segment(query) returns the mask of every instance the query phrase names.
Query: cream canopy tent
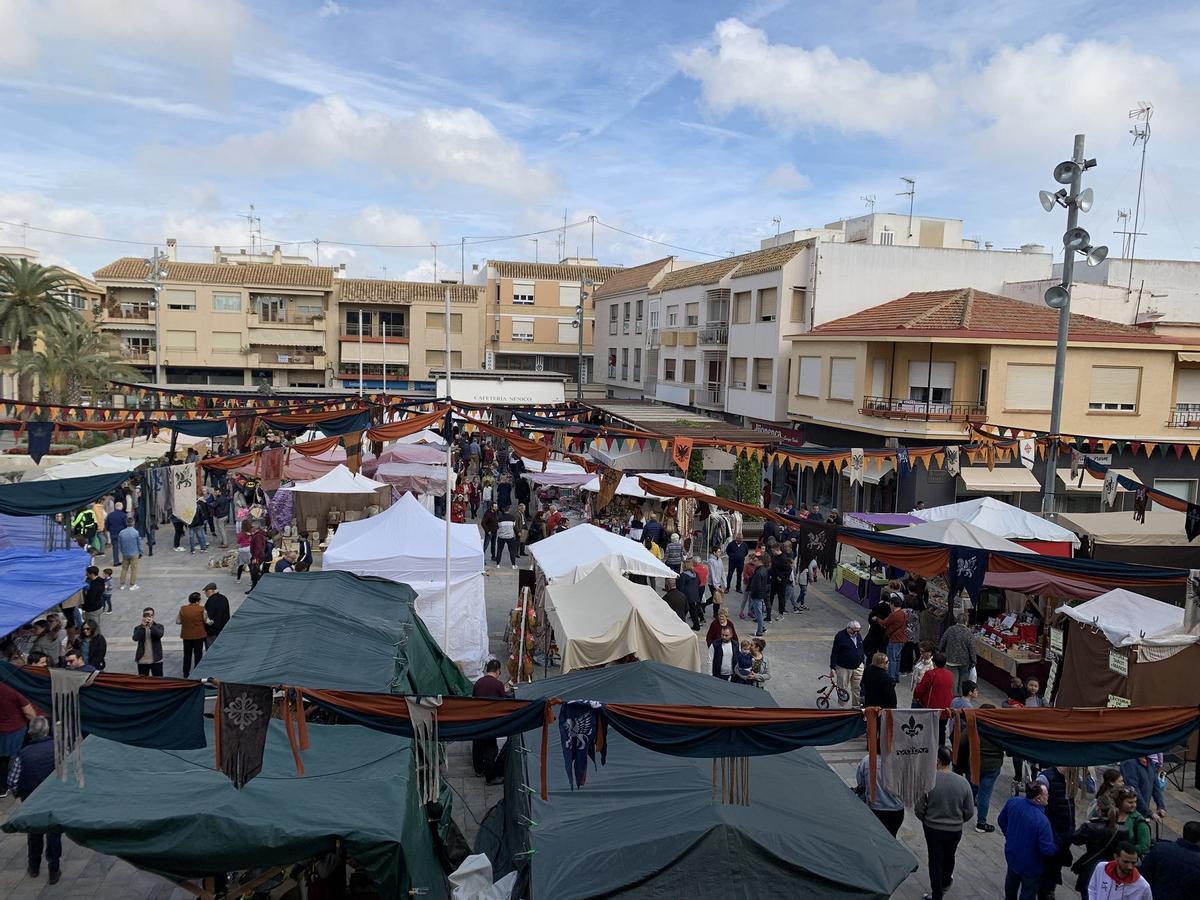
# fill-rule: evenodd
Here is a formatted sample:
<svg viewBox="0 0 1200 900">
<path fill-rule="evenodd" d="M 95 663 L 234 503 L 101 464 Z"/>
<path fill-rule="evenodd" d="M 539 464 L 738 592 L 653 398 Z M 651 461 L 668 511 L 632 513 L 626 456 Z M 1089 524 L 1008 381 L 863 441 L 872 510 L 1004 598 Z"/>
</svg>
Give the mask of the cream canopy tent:
<svg viewBox="0 0 1200 900">
<path fill-rule="evenodd" d="M 1019 553 L 1033 553 L 1030 549 L 998 536 L 967 521 L 955 519 L 936 520 L 892 530 L 889 535 L 905 537 L 951 545 L 977 548 L 995 551 L 1005 551 Z"/>
<path fill-rule="evenodd" d="M 542 462 L 522 457 L 525 470 L 521 475 L 532 483 L 540 485 L 564 487 L 578 487 L 592 478 L 591 474 L 577 463 L 561 460 L 548 460 L 543 471 Z"/>
<path fill-rule="evenodd" d="M 1057 612 L 1069 617 L 1084 625 L 1099 629 L 1114 647 L 1125 647 L 1141 644 L 1153 646 L 1184 646 L 1196 643 L 1200 637 L 1186 633 L 1184 625 L 1185 611 L 1181 607 L 1122 589 L 1115 589 L 1073 607 L 1066 605 L 1060 606 Z"/>
<path fill-rule="evenodd" d="M 133 460 L 108 454 L 104 454 L 86 461 L 53 466 L 43 471 L 31 480 L 41 481 L 66 479 L 133 470 L 141 464 L 143 460 Z"/>
<path fill-rule="evenodd" d="M 676 574 L 637 542 L 589 524 L 580 524 L 529 545 L 529 551 L 545 577 L 547 584 L 558 582 L 574 583 L 580 581 L 596 567 L 607 564 L 623 574 L 633 574 L 659 578 L 675 578 Z"/>
<path fill-rule="evenodd" d="M 622 477 L 615 493 L 618 496 L 625 496 L 643 499 L 659 499 L 657 495 L 644 491 L 640 486 L 639 477 L 644 477 L 651 480 L 676 487 L 685 488 L 702 493 L 715 496 L 715 491 L 701 483 L 691 480 L 685 480 L 674 476 L 658 473 L 643 473 L 643 475 L 636 474 Z M 599 493 L 599 476 L 594 476 L 582 486 L 582 490 L 594 493 Z"/>
<path fill-rule="evenodd" d="M 913 510 L 910 514 L 928 522 L 955 519 L 967 522 L 995 535 L 1011 540 L 1058 542 L 1069 542 L 1078 548 L 1080 541 L 1074 533 L 1037 515 L 990 497 L 982 497 L 973 500 L 931 508 Z"/>
<path fill-rule="evenodd" d="M 445 449 L 445 442 L 441 435 L 429 429 L 424 429 L 413 434 L 404 436 L 398 439 L 395 443 L 404 444 L 426 444 Z"/>
<path fill-rule="evenodd" d="M 391 485 L 372 480 L 360 474 L 352 473 L 345 465 L 339 464 L 323 475 L 311 481 L 298 482 L 280 491 L 291 491 L 295 518 L 302 530 L 319 532 L 324 536 L 331 509 L 335 510 L 347 517 L 367 513 L 371 507 L 385 508 L 391 501 Z"/>
<path fill-rule="evenodd" d="M 446 631 L 446 523 L 426 510 L 411 494 L 405 494 L 388 509 L 373 518 L 340 525 L 323 557 L 322 568 L 383 577 L 409 585 L 417 592 L 416 609 L 433 637 L 442 645 Z M 480 674 L 488 653 L 488 635 L 484 591 L 484 558 L 481 535 L 476 525 L 452 523 L 450 533 L 450 576 L 448 645 L 442 648 L 472 679 Z"/>
<path fill-rule="evenodd" d="M 632 654 L 641 660 L 653 660 L 696 672 L 702 671 L 698 637 L 651 587 L 630 582 L 609 564 L 600 564 L 576 584 L 558 583 L 547 588 L 545 609 L 562 649 L 562 673 L 615 662 Z"/>
</svg>

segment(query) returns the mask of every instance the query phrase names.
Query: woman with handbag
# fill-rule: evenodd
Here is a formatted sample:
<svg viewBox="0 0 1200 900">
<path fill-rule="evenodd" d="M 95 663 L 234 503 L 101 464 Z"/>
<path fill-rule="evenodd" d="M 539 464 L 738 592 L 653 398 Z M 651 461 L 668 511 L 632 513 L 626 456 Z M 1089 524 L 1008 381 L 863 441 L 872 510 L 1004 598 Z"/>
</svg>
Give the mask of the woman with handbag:
<svg viewBox="0 0 1200 900">
<path fill-rule="evenodd" d="M 1137 797 L 1135 792 L 1128 788 L 1119 788 L 1108 793 L 1113 803 L 1100 806 L 1096 815 L 1077 829 L 1071 839 L 1072 844 L 1084 846 L 1085 852 L 1070 868 L 1076 876 L 1075 888 L 1083 900 L 1088 900 L 1088 884 L 1096 866 L 1104 864 L 1113 858 L 1118 844 L 1126 840 L 1133 844 L 1140 858 L 1148 851 L 1151 841 L 1150 827 L 1146 819 L 1136 811 Z"/>
</svg>

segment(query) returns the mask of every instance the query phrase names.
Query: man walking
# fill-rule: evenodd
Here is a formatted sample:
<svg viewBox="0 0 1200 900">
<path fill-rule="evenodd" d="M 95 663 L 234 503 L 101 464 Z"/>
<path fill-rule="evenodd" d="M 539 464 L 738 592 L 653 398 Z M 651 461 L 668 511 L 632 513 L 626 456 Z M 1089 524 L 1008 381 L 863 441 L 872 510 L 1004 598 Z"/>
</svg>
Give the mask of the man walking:
<svg viewBox="0 0 1200 900">
<path fill-rule="evenodd" d="M 129 590 L 140 590 L 137 583 L 139 566 L 142 555 L 142 548 L 141 537 L 134 523 L 130 520 L 114 539 L 114 546 L 119 548 L 121 560 L 120 564 L 121 568 L 119 583 L 119 589 L 124 590 L 128 584 Z"/>
<path fill-rule="evenodd" d="M 849 702 L 856 706 L 861 702 L 860 692 L 864 666 L 864 653 L 860 622 L 851 619 L 846 627 L 835 635 L 832 647 L 830 661 L 830 677 L 834 679 L 838 688 L 849 693 L 849 700 L 842 700 L 840 692 L 838 696 L 839 706 L 844 708 Z"/>
<path fill-rule="evenodd" d="M 55 757 L 48 719 L 37 715 L 29 722 L 27 744 L 13 760 L 9 768 L 6 787 L 12 791 L 23 803 L 54 769 Z M 44 850 L 48 868 L 48 883 L 53 885 L 58 883 L 61 876 L 60 863 L 62 852 L 62 829 L 52 828 L 45 833 L 27 833 L 27 872 L 30 878 L 38 878 Z"/>
<path fill-rule="evenodd" d="M 104 523 L 105 530 L 109 537 L 112 547 L 114 567 L 120 564 L 121 556 L 116 536 L 128 525 L 128 518 L 124 510 L 124 503 L 116 502 L 113 510 L 106 515 Z"/>
<path fill-rule="evenodd" d="M 749 550 L 748 544 L 744 541 L 743 537 L 739 532 L 726 547 L 726 551 L 728 559 L 728 569 L 725 580 L 725 588 L 727 593 L 736 580 L 736 590 L 741 593 L 743 589 L 742 580 L 742 573 Z"/>
<path fill-rule="evenodd" d="M 228 598 L 219 592 L 216 583 L 210 582 L 204 588 L 205 599 L 204 603 L 205 611 L 210 623 L 206 625 L 205 650 L 209 648 L 228 622 L 230 618 L 230 610 Z"/>
<path fill-rule="evenodd" d="M 698 631 L 703 617 L 701 602 L 701 590 L 698 577 L 695 573 L 693 562 L 689 559 L 682 563 L 682 568 L 676 581 L 676 588 L 682 592 L 687 600 L 688 613 L 691 620 L 691 627 L 693 631 Z"/>
<path fill-rule="evenodd" d="M 1003 807 L 997 820 L 999 827 L 1005 838 L 1005 857 L 1007 868 L 1005 883 L 1005 900 L 1037 900 L 1046 861 L 1058 855 L 1058 846 L 1045 811 L 1048 801 L 1048 792 L 1045 784 L 1034 781 L 1026 784 L 1024 796 L 1011 798 Z"/>
<path fill-rule="evenodd" d="M 1139 757 L 1121 762 L 1120 767 L 1125 785 L 1133 789 L 1137 796 L 1137 811 L 1148 820 L 1162 820 L 1166 814 L 1162 789 L 1158 781 L 1157 767 L 1149 757 Z"/>
<path fill-rule="evenodd" d="M 915 813 L 922 822 L 927 848 L 931 893 L 924 895 L 924 900 L 941 900 L 943 893 L 952 885 L 956 850 L 961 839 L 963 826 L 975 816 L 975 805 L 970 785 L 965 778 L 951 771 L 951 753 L 947 747 L 939 747 L 934 787 L 916 803 Z"/>
<path fill-rule="evenodd" d="M 1088 885 L 1088 900 L 1152 900 L 1151 886 L 1137 869 L 1138 854 L 1135 847 L 1129 841 L 1121 841 L 1117 846 L 1114 859 L 1101 866 L 1097 865 L 1093 872 Z M 1197 885 L 1193 882 L 1191 895 L 1195 896 Z"/>
<path fill-rule="evenodd" d="M 199 664 L 202 658 L 205 645 L 206 629 L 210 622 L 204 607 L 201 603 L 202 595 L 198 592 L 193 592 L 189 595 L 187 604 L 181 607 L 177 614 L 176 624 L 181 625 L 181 636 L 183 643 L 183 658 L 182 673 L 184 678 L 188 677 L 194 664 Z"/>
<path fill-rule="evenodd" d="M 770 590 L 770 579 L 767 567 L 761 558 L 756 558 L 753 564 L 754 570 L 747 587 L 750 600 L 750 614 L 758 626 L 754 636 L 762 636 L 767 630 L 764 624 L 764 617 L 765 607 Z"/>
<path fill-rule="evenodd" d="M 732 681 L 736 672 L 738 647 L 734 640 L 732 627 L 728 626 L 721 629 L 720 640 L 714 641 L 710 648 L 710 674 L 725 681 Z"/>
<path fill-rule="evenodd" d="M 498 751 L 496 738 L 472 741 L 472 760 L 475 773 L 484 777 L 488 785 L 502 779 L 503 774 L 498 764 Z M 485 674 L 474 683 L 472 696 L 479 698 L 502 699 L 507 698 L 507 691 L 499 676 L 501 665 L 497 659 L 490 659 L 485 666 Z"/>
<path fill-rule="evenodd" d="M 161 641 L 164 631 L 163 626 L 155 621 L 155 610 L 147 606 L 143 611 L 143 617 L 140 624 L 134 628 L 132 635 L 136 650 L 135 657 L 139 676 L 163 677 L 163 654 Z"/>
</svg>

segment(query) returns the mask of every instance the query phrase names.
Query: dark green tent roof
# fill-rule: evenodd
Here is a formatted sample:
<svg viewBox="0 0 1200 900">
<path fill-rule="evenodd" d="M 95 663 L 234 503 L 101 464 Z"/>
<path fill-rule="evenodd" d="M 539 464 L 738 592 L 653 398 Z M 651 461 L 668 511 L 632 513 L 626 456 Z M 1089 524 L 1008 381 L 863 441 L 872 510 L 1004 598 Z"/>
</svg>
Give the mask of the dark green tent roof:
<svg viewBox="0 0 1200 900">
<path fill-rule="evenodd" d="M 528 797 L 510 777 L 502 814 L 514 821 L 525 808 L 537 825 L 507 845 L 527 843 L 535 852 L 531 859 L 532 897 L 537 900 L 607 897 L 680 897 L 759 900 L 772 897 L 887 898 L 916 867 L 916 862 L 812 748 L 751 760 L 751 806 L 724 805 L 712 799 L 712 761 L 665 756 L 640 747 L 609 731 L 608 764 L 589 773 L 585 788 L 570 790 L 561 751 L 552 739 L 549 759 L 550 801 Z M 653 662 L 640 662 L 574 673 L 520 687 L 521 698 L 553 696 L 615 702 L 776 707 L 769 693 Z M 525 783 L 533 785 L 540 763 L 540 736 L 531 733 L 525 741 L 529 753 L 513 754 L 509 762 L 525 763 Z M 514 822 L 505 820 L 489 833 L 513 835 Z"/>
<path fill-rule="evenodd" d="M 431 897 L 445 896 L 445 881 L 416 792 L 408 790 L 413 765 L 408 741 L 354 726 L 309 726 L 311 746 L 303 755 L 305 776 L 298 777 L 282 722 L 273 721 L 267 740 L 263 771 L 240 791 L 215 767 L 212 749 L 168 752 L 135 748 L 90 736 L 83 745 L 86 784 L 84 788 L 49 777 L 2 828 L 8 832 L 42 831 L 57 826 L 74 842 L 177 879 L 197 878 L 221 871 L 268 867 L 306 860 L 334 850 L 339 837 L 349 853 L 367 869 L 384 897 L 406 896 L 409 888 L 429 888 Z"/>
<path fill-rule="evenodd" d="M 442 651 L 412 607 L 416 594 L 409 586 L 386 579 L 333 571 L 264 575 L 219 636 L 193 674 L 196 678 L 214 677 L 233 682 L 279 685 L 286 684 L 318 688 L 408 693 L 470 695 L 471 683 Z"/>
</svg>

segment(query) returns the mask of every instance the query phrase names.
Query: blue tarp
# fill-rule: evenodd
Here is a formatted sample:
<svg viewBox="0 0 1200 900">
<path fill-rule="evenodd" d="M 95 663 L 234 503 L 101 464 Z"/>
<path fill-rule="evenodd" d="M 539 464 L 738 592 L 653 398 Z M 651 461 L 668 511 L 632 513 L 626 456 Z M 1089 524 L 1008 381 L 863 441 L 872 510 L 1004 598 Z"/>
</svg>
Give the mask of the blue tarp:
<svg viewBox="0 0 1200 900">
<path fill-rule="evenodd" d="M 14 516 L 0 513 L 0 551 L 21 548 L 42 550 L 46 544 L 46 516 Z"/>
<path fill-rule="evenodd" d="M 4 589 L 0 596 L 0 636 L 8 634 L 70 597 L 83 588 L 85 568 L 92 563 L 90 555 L 82 549 L 61 550 L 48 553 L 32 549 L 0 550 L 0 568 Z"/>
</svg>

